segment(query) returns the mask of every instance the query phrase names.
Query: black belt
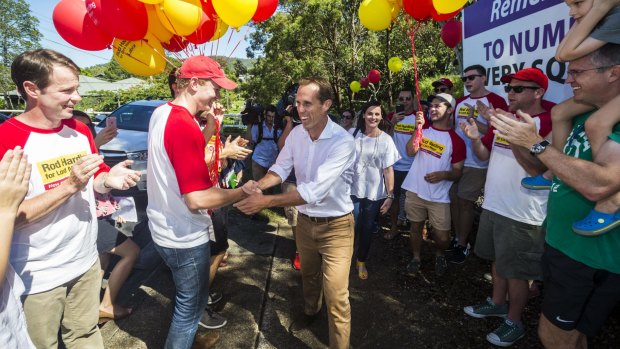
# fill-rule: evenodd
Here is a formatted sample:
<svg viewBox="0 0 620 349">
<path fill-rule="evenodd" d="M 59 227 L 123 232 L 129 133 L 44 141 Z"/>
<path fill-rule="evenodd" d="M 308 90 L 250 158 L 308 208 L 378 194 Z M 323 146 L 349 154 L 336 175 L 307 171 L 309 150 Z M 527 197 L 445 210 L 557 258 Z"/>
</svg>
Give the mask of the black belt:
<svg viewBox="0 0 620 349">
<path fill-rule="evenodd" d="M 336 220 L 342 218 L 351 214 L 352 213 L 348 213 L 340 216 L 332 217 L 312 217 L 307 215 L 300 212 L 299 211 L 299 215 L 313 222 L 318 223 L 328 223 L 334 220 Z"/>
</svg>

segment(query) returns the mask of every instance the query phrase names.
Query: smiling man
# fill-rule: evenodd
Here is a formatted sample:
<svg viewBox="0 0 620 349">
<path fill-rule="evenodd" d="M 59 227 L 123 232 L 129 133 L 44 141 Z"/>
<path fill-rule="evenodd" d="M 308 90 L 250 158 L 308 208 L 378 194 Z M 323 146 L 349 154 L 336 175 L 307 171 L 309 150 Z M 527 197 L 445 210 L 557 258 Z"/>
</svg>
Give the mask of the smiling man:
<svg viewBox="0 0 620 349">
<path fill-rule="evenodd" d="M 60 328 L 66 348 L 103 348 L 103 343 L 98 327 L 99 292 L 101 278 L 96 245 L 97 231 L 94 190 L 104 194 L 113 189 L 128 189 L 139 181 L 140 173 L 127 168 L 132 161 L 122 162 L 111 169 L 105 165 L 97 150 L 91 133 L 87 126 L 71 118 L 74 107 L 81 99 L 77 91 L 79 68 L 67 57 L 53 50 L 41 49 L 23 53 L 16 57 L 11 66 L 11 77 L 26 104 L 24 113 L 8 120 L 0 126 L 0 157 L 17 146 L 22 147 L 32 166 L 28 194 L 19 207 L 11 249 L 11 264 L 24 282 L 25 287 L 24 306 L 29 334 L 37 348 L 57 348 Z"/>
<path fill-rule="evenodd" d="M 297 108 L 303 127 L 296 127 L 292 129 L 275 163 L 258 183 L 258 189 L 263 190 L 279 184 L 286 179 L 293 168 L 297 179 L 297 190 L 275 195 L 266 195 L 255 193 L 235 206 L 247 214 L 253 214 L 267 207 L 297 206 L 299 212 L 296 233 L 296 242 L 300 257 L 304 300 L 304 313 L 295 320 L 289 329 L 294 333 L 303 329 L 315 320 L 321 308 L 323 295 L 325 295 L 329 321 L 329 348 L 349 348 L 351 321 L 348 284 L 353 248 L 354 231 L 353 206 L 350 196 L 350 187 L 352 179 L 352 166 L 355 160 L 355 143 L 351 134 L 330 119 L 327 113 L 332 104 L 333 90 L 329 82 L 322 78 L 308 78 L 300 81 L 296 99 Z"/>
<path fill-rule="evenodd" d="M 585 131 L 585 124 L 590 116 L 590 112 L 575 118 L 563 153 L 553 147 L 544 146 L 543 140 L 535 131 L 534 121 L 527 115 L 522 115 L 524 123 L 499 115 L 491 119 L 492 125 L 503 131 L 510 142 L 525 149 L 531 149 L 532 155 L 552 170 L 555 176 L 549 195 L 545 252 L 543 256 L 544 286 L 544 298 L 539 326 L 539 333 L 542 343 L 548 348 L 587 348 L 587 337 L 596 335 L 620 299 L 620 226 L 600 236 L 584 236 L 574 233 L 571 226 L 575 217 L 585 217 L 594 206 L 596 201 L 610 197 L 620 190 L 620 123 L 616 125 L 600 149 L 594 163 L 590 142 Z M 620 44 L 608 44 L 588 55 L 570 62 L 566 83 L 572 86 L 575 101 L 600 108 L 620 94 Z"/>
</svg>

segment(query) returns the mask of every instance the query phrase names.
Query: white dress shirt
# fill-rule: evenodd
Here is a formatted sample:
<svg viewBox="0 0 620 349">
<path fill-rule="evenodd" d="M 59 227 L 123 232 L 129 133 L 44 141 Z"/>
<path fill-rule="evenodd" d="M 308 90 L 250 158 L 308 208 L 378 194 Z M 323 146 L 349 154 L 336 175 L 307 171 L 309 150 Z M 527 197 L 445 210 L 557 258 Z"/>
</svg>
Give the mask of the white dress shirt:
<svg viewBox="0 0 620 349">
<path fill-rule="evenodd" d="M 328 123 L 317 140 L 313 141 L 308 133 L 302 126 L 294 128 L 286 139 L 285 144 L 270 171 L 275 173 L 284 181 L 294 167 L 297 180 L 297 190 L 307 204 L 297 206 L 299 212 L 312 217 L 337 217 L 349 213 L 354 209 L 350 196 L 353 171 L 353 165 L 355 161 L 355 143 L 352 135 L 328 118 Z"/>
</svg>

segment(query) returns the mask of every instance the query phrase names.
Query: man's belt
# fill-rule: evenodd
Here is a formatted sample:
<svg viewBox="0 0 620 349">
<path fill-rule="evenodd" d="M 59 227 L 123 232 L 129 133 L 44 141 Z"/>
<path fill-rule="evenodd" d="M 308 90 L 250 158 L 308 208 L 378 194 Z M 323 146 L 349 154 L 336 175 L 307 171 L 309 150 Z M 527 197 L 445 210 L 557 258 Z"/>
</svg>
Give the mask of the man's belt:
<svg viewBox="0 0 620 349">
<path fill-rule="evenodd" d="M 299 211 L 299 215 L 313 222 L 318 223 L 328 223 L 334 220 L 336 220 L 344 217 L 350 214 L 350 213 L 345 214 L 340 216 L 332 217 L 312 217 L 307 215 L 300 212 Z"/>
</svg>

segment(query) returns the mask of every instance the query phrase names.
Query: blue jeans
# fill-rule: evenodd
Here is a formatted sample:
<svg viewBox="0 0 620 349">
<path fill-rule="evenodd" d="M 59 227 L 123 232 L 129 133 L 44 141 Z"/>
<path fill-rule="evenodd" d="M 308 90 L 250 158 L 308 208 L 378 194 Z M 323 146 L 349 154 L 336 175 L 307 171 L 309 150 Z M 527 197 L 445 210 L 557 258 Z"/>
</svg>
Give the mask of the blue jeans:
<svg viewBox="0 0 620 349">
<path fill-rule="evenodd" d="M 384 200 L 377 200 L 375 201 L 364 198 L 358 198 L 354 196 L 350 196 L 354 205 L 355 235 L 358 239 L 357 260 L 364 263 L 367 259 L 372 238 L 372 233 L 378 229 L 375 221 L 381 206 Z"/>
<path fill-rule="evenodd" d="M 210 259 L 210 243 L 206 243 L 192 248 L 182 249 L 167 248 L 154 244 L 156 249 L 171 270 L 176 289 L 174 310 L 172 320 L 165 345 L 165 349 L 187 349 L 191 348 L 197 329 L 198 324 L 208 302 L 209 273 Z"/>
</svg>

